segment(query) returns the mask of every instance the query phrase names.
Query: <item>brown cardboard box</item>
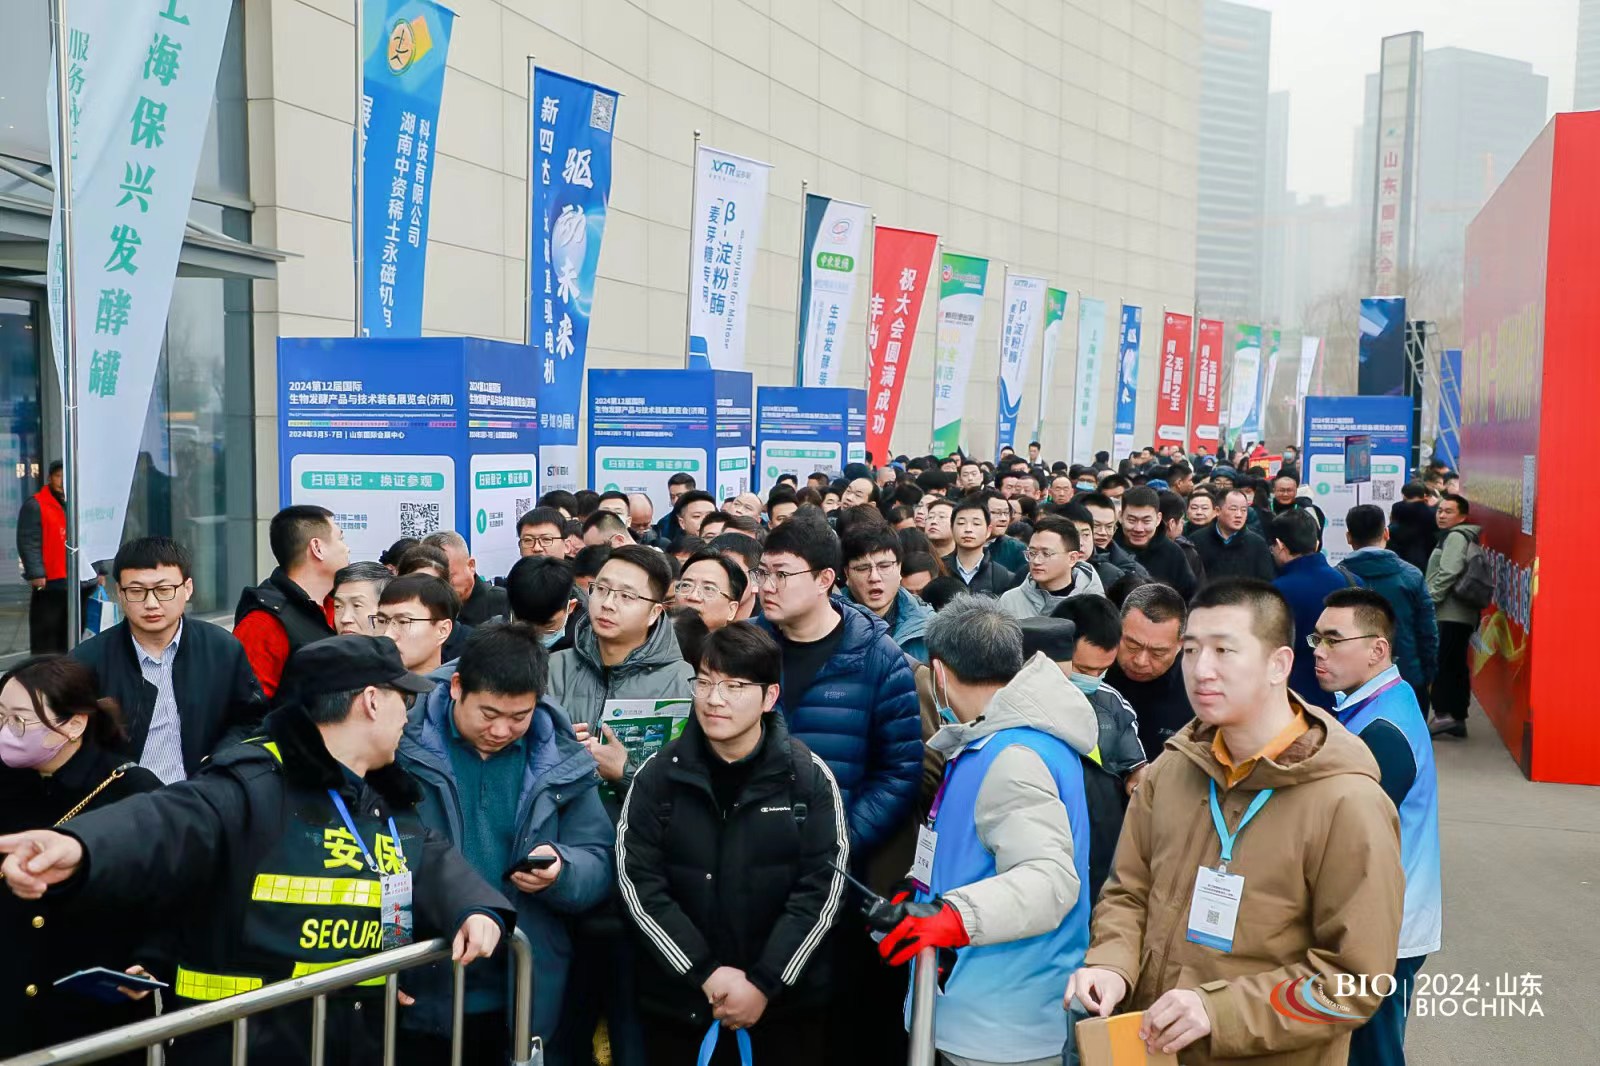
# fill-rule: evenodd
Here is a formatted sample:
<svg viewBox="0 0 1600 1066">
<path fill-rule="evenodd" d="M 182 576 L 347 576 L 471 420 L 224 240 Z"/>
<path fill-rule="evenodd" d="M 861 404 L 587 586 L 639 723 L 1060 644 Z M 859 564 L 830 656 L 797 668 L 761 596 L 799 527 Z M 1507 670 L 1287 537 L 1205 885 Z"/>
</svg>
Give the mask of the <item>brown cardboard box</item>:
<svg viewBox="0 0 1600 1066">
<path fill-rule="evenodd" d="M 1174 1054 L 1149 1054 L 1138 1034 L 1142 1021 L 1142 1011 L 1105 1018 L 1091 1018 L 1077 1022 L 1076 1033 L 1080 1066 L 1178 1066 L 1178 1060 Z"/>
</svg>

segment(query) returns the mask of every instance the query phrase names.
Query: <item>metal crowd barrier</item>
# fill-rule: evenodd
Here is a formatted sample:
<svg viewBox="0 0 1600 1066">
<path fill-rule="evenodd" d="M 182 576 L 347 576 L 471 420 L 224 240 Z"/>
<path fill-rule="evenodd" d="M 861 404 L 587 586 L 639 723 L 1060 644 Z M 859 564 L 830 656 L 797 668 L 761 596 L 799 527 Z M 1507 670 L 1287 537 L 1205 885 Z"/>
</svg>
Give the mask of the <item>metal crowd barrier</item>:
<svg viewBox="0 0 1600 1066">
<path fill-rule="evenodd" d="M 938 964 L 937 949 L 931 947 L 920 950 L 915 961 L 909 1028 L 909 1043 L 908 1066 L 935 1066 L 935 999 L 938 986 Z"/>
<path fill-rule="evenodd" d="M 228 1023 L 233 1027 L 232 1066 L 247 1066 L 249 1016 L 311 998 L 312 1002 L 311 1066 L 324 1066 L 328 994 L 377 977 L 385 977 L 384 1002 L 383 1066 L 394 1065 L 397 1042 L 398 975 L 401 971 L 451 959 L 451 939 L 437 939 L 379 953 L 303 977 L 272 983 L 250 992 L 188 1008 L 29 1053 L 5 1061 L 3 1066 L 77 1066 L 144 1049 L 148 1066 L 162 1066 L 165 1041 Z M 525 933 L 515 929 L 511 939 L 515 983 L 512 1003 L 514 1066 L 543 1066 L 543 1046 L 529 1034 L 533 986 L 532 950 Z M 456 964 L 453 968 L 453 990 L 450 1066 L 462 1066 L 464 968 Z"/>
</svg>

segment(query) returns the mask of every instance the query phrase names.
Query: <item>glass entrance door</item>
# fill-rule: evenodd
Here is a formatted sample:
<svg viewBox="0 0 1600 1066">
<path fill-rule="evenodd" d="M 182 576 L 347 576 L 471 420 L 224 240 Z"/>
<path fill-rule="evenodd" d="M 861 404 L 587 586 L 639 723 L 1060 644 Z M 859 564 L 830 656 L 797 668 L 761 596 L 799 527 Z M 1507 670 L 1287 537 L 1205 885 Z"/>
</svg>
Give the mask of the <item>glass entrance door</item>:
<svg viewBox="0 0 1600 1066">
<path fill-rule="evenodd" d="M 29 645 L 27 617 L 30 589 L 23 579 L 17 545 L 17 518 L 23 502 L 41 487 L 45 468 L 44 425 L 41 406 L 43 367 L 49 349 L 42 334 L 46 323 L 43 290 L 0 286 L 0 660 L 27 651 Z"/>
</svg>

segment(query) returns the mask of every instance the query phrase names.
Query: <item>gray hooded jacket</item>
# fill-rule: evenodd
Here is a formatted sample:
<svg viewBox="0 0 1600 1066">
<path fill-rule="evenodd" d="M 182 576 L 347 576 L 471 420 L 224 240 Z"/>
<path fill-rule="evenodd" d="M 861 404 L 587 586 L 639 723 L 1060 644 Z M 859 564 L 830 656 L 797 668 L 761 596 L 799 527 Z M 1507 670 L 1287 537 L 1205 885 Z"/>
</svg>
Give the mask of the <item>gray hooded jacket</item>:
<svg viewBox="0 0 1600 1066">
<path fill-rule="evenodd" d="M 1002 594 L 1000 598 L 1000 607 L 1017 619 L 1049 615 L 1062 598 L 1055 595 L 1040 587 L 1032 576 L 1024 576 L 1022 583 Z M 1066 598 L 1085 594 L 1104 595 L 1105 589 L 1100 577 L 1092 565 L 1087 562 L 1078 562 L 1072 570 L 1073 586 Z"/>
<path fill-rule="evenodd" d="M 957 910 L 973 945 L 1004 943 L 1041 935 L 1058 927 L 1082 892 L 1074 861 L 1074 843 L 1066 809 L 1050 770 L 1033 749 L 1014 744 L 996 755 L 981 785 L 975 810 L 979 840 L 995 857 L 996 875 L 946 893 L 944 898 Z M 1012 680 L 994 696 L 982 717 L 967 723 L 944 725 L 928 744 L 948 760 L 981 738 L 1008 729 L 1026 726 L 1060 739 L 1085 756 L 1098 745 L 1098 718 L 1084 695 L 1068 682 L 1058 666 L 1042 653 L 1036 654 Z"/>
</svg>

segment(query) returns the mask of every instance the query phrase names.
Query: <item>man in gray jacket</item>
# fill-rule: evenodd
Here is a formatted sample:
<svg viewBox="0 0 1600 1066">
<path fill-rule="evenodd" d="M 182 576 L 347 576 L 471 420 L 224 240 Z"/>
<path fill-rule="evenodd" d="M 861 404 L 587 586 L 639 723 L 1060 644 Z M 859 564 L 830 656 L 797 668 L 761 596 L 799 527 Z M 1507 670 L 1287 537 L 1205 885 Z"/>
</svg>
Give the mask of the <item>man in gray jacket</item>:
<svg viewBox="0 0 1600 1066">
<path fill-rule="evenodd" d="M 663 554 L 640 544 L 615 548 L 589 587 L 587 611 L 574 627 L 573 647 L 551 657 L 547 696 L 570 716 L 577 737 L 595 758 L 604 787 L 601 792 L 614 825 L 620 810 L 620 801 L 644 757 L 628 751 L 601 717 L 611 701 L 680 699 L 692 702 L 694 670 L 684 661 L 664 605 L 673 574 Z M 547 1057 L 553 1066 L 585 1066 L 592 1061 L 591 1042 L 599 1015 L 605 1013 L 614 1066 L 640 1066 L 646 1053 L 633 990 L 633 947 L 613 902 L 591 913 L 575 928 L 567 1000 Z"/>
<path fill-rule="evenodd" d="M 1466 721 L 1471 698 L 1469 658 L 1470 641 L 1480 621 L 1481 610 L 1463 601 L 1454 590 L 1465 569 L 1469 547 L 1480 542 L 1482 527 L 1469 521 L 1470 502 L 1458 493 L 1443 496 L 1435 514 L 1441 537 L 1431 555 L 1426 572 L 1426 585 L 1436 611 L 1439 637 L 1438 668 L 1432 691 L 1433 719 L 1430 724 L 1431 734 L 1467 737 Z"/>
<path fill-rule="evenodd" d="M 1088 942 L 1088 817 L 1079 755 L 1094 749 L 1098 735 L 1096 716 L 1083 696 L 1043 654 L 1024 665 L 1021 626 L 997 604 L 979 597 L 961 595 L 935 617 L 927 633 L 935 695 L 947 721 L 929 744 L 949 759 L 912 872 L 917 901 L 939 904 L 936 913 L 904 919 L 880 944 L 880 954 L 896 966 L 914 958 L 922 948 L 941 949 L 944 982 L 935 1024 L 935 1045 L 953 1066 L 974 1066 L 1003 1061 L 1037 1066 L 1059 1062 L 1068 1020 L 1058 1007 L 1059 983 L 1081 964 Z"/>
<path fill-rule="evenodd" d="M 1066 518 L 1047 514 L 1036 522 L 1024 557 L 1028 565 L 1028 572 L 1022 583 L 1001 595 L 1000 604 L 1011 616 L 1019 619 L 1047 615 L 1066 598 L 1086 593 L 1104 595 L 1104 586 L 1094 568 L 1085 562 L 1077 526 Z"/>
</svg>

